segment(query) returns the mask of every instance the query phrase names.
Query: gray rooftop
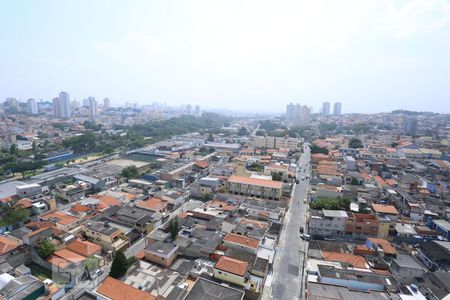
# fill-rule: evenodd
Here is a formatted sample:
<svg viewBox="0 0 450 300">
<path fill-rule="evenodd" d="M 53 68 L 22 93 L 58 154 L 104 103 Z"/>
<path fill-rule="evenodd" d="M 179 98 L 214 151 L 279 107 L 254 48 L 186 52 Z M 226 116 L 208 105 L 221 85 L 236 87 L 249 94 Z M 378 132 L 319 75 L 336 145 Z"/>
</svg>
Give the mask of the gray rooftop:
<svg viewBox="0 0 450 300">
<path fill-rule="evenodd" d="M 244 297 L 244 292 L 230 287 L 225 286 L 220 284 L 200 277 L 197 280 L 194 285 L 190 291 L 183 300 L 242 300 Z"/>
<path fill-rule="evenodd" d="M 117 231 L 119 231 L 120 230 L 112 226 L 107 223 L 91 221 L 86 224 L 86 225 L 88 228 L 94 231 L 101 233 L 105 235 L 111 235 Z"/>
<path fill-rule="evenodd" d="M 351 290 L 345 287 L 341 287 L 333 285 L 329 285 L 320 283 L 308 282 L 308 291 L 309 297 L 307 298 L 311 300 L 328 299 L 335 299 L 358 300 L 362 299 L 367 300 L 387 300 L 391 299 L 387 293 L 383 292 L 377 292 L 373 291 L 369 292 L 363 292 L 359 291 Z"/>
<path fill-rule="evenodd" d="M 348 217 L 347 213 L 345 211 L 337 210 L 323 210 L 323 215 L 326 217 L 340 218 L 344 218 Z"/>
<path fill-rule="evenodd" d="M 447 231 L 450 231 L 450 223 L 448 221 L 441 219 L 439 220 L 433 220 L 433 223 L 440 227 L 441 228 Z"/>
<path fill-rule="evenodd" d="M 162 254 L 166 254 L 170 253 L 173 249 L 178 248 L 178 246 L 172 243 L 167 243 L 159 241 L 157 241 L 153 243 L 148 245 L 145 250 L 147 250 L 156 253 Z"/>
<path fill-rule="evenodd" d="M 404 268 L 417 269 L 422 269 L 424 268 L 411 257 L 412 256 L 402 254 L 398 254 L 394 261 L 397 265 Z"/>
</svg>

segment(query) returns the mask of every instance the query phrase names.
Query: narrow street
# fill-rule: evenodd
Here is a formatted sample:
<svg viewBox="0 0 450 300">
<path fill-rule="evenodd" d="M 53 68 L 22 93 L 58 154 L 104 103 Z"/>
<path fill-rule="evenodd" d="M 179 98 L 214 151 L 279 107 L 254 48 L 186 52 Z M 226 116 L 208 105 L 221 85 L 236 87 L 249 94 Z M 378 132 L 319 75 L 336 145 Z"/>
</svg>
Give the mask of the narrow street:
<svg viewBox="0 0 450 300">
<path fill-rule="evenodd" d="M 289 209 L 286 215 L 274 263 L 274 269 L 272 282 L 270 287 L 266 287 L 267 291 L 264 292 L 263 299 L 304 299 L 305 291 L 305 283 L 304 281 L 307 252 L 308 242 L 300 238 L 300 227 L 305 228 L 308 208 L 304 201 L 307 197 L 307 193 L 309 185 L 308 181 L 302 179 L 309 175 L 309 171 L 310 155 L 309 148 L 306 148 L 299 161 L 302 167 L 299 170 L 297 177 L 300 181 L 295 186 Z M 306 172 L 303 171 L 306 167 Z"/>
</svg>

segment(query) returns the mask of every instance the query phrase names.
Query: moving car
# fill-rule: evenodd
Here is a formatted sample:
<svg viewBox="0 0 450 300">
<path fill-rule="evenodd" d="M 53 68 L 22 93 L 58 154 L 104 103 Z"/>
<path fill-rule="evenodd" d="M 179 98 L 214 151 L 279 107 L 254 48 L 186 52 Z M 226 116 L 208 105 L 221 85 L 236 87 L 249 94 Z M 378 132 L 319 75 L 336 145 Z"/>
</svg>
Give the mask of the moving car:
<svg viewBox="0 0 450 300">
<path fill-rule="evenodd" d="M 308 240 L 306 241 L 310 240 L 310 235 L 306 234 L 302 234 L 301 237 L 303 240 Z"/>
</svg>

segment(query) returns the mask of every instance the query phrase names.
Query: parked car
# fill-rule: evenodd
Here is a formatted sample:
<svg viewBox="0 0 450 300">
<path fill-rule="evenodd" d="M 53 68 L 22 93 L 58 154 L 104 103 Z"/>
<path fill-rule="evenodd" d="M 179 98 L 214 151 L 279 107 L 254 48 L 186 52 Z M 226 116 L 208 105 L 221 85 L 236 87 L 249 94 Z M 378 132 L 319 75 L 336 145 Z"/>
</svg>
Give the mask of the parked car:
<svg viewBox="0 0 450 300">
<path fill-rule="evenodd" d="M 304 227 L 301 226 L 299 229 L 301 234 L 305 233 L 304 232 Z"/>
<path fill-rule="evenodd" d="M 303 240 L 308 240 L 306 241 L 310 240 L 310 235 L 306 234 L 302 234 L 301 237 Z"/>
</svg>

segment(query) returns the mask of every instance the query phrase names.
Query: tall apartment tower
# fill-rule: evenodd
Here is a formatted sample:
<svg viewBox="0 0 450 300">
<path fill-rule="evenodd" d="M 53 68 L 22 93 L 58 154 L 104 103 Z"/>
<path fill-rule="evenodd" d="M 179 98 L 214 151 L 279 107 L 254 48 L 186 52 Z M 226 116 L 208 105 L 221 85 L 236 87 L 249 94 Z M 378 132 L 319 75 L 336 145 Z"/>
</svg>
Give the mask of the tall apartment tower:
<svg viewBox="0 0 450 300">
<path fill-rule="evenodd" d="M 325 115 L 329 115 L 330 113 L 330 102 L 323 102 L 322 109 L 322 114 Z"/>
<path fill-rule="evenodd" d="M 305 105 L 295 104 L 291 103 L 287 105 L 286 109 L 286 113 L 287 121 L 293 123 L 306 123 L 310 121 L 310 112 L 311 112 L 310 108 Z"/>
<path fill-rule="evenodd" d="M 38 110 L 37 103 L 35 99 L 29 99 L 27 102 L 27 110 L 28 114 L 34 115 L 38 114 Z"/>
<path fill-rule="evenodd" d="M 296 109 L 296 105 L 294 105 L 291 101 L 291 103 L 287 105 L 286 112 L 287 121 L 289 122 L 293 122 L 295 121 Z"/>
<path fill-rule="evenodd" d="M 106 110 L 110 109 L 111 105 L 110 107 L 110 99 L 108 98 L 104 98 L 103 101 L 103 106 L 104 110 Z"/>
<path fill-rule="evenodd" d="M 408 118 L 407 118 L 405 122 L 404 131 L 406 135 L 415 136 L 416 136 L 417 132 L 417 127 L 418 121 L 416 118 L 410 117 Z"/>
<path fill-rule="evenodd" d="M 97 116 L 97 102 L 95 98 L 96 97 L 88 97 L 89 103 L 89 114 L 91 119 L 94 120 Z"/>
<path fill-rule="evenodd" d="M 65 119 L 69 119 L 71 116 L 71 108 L 70 97 L 68 93 L 63 91 L 59 93 L 58 101 L 57 110 L 55 110 L 55 115 L 58 117 Z M 54 105 L 55 103 L 55 98 L 54 100 Z"/>
<path fill-rule="evenodd" d="M 338 102 L 334 103 L 334 105 L 333 114 L 338 116 L 341 115 L 341 111 L 342 105 L 340 102 Z"/>
</svg>

